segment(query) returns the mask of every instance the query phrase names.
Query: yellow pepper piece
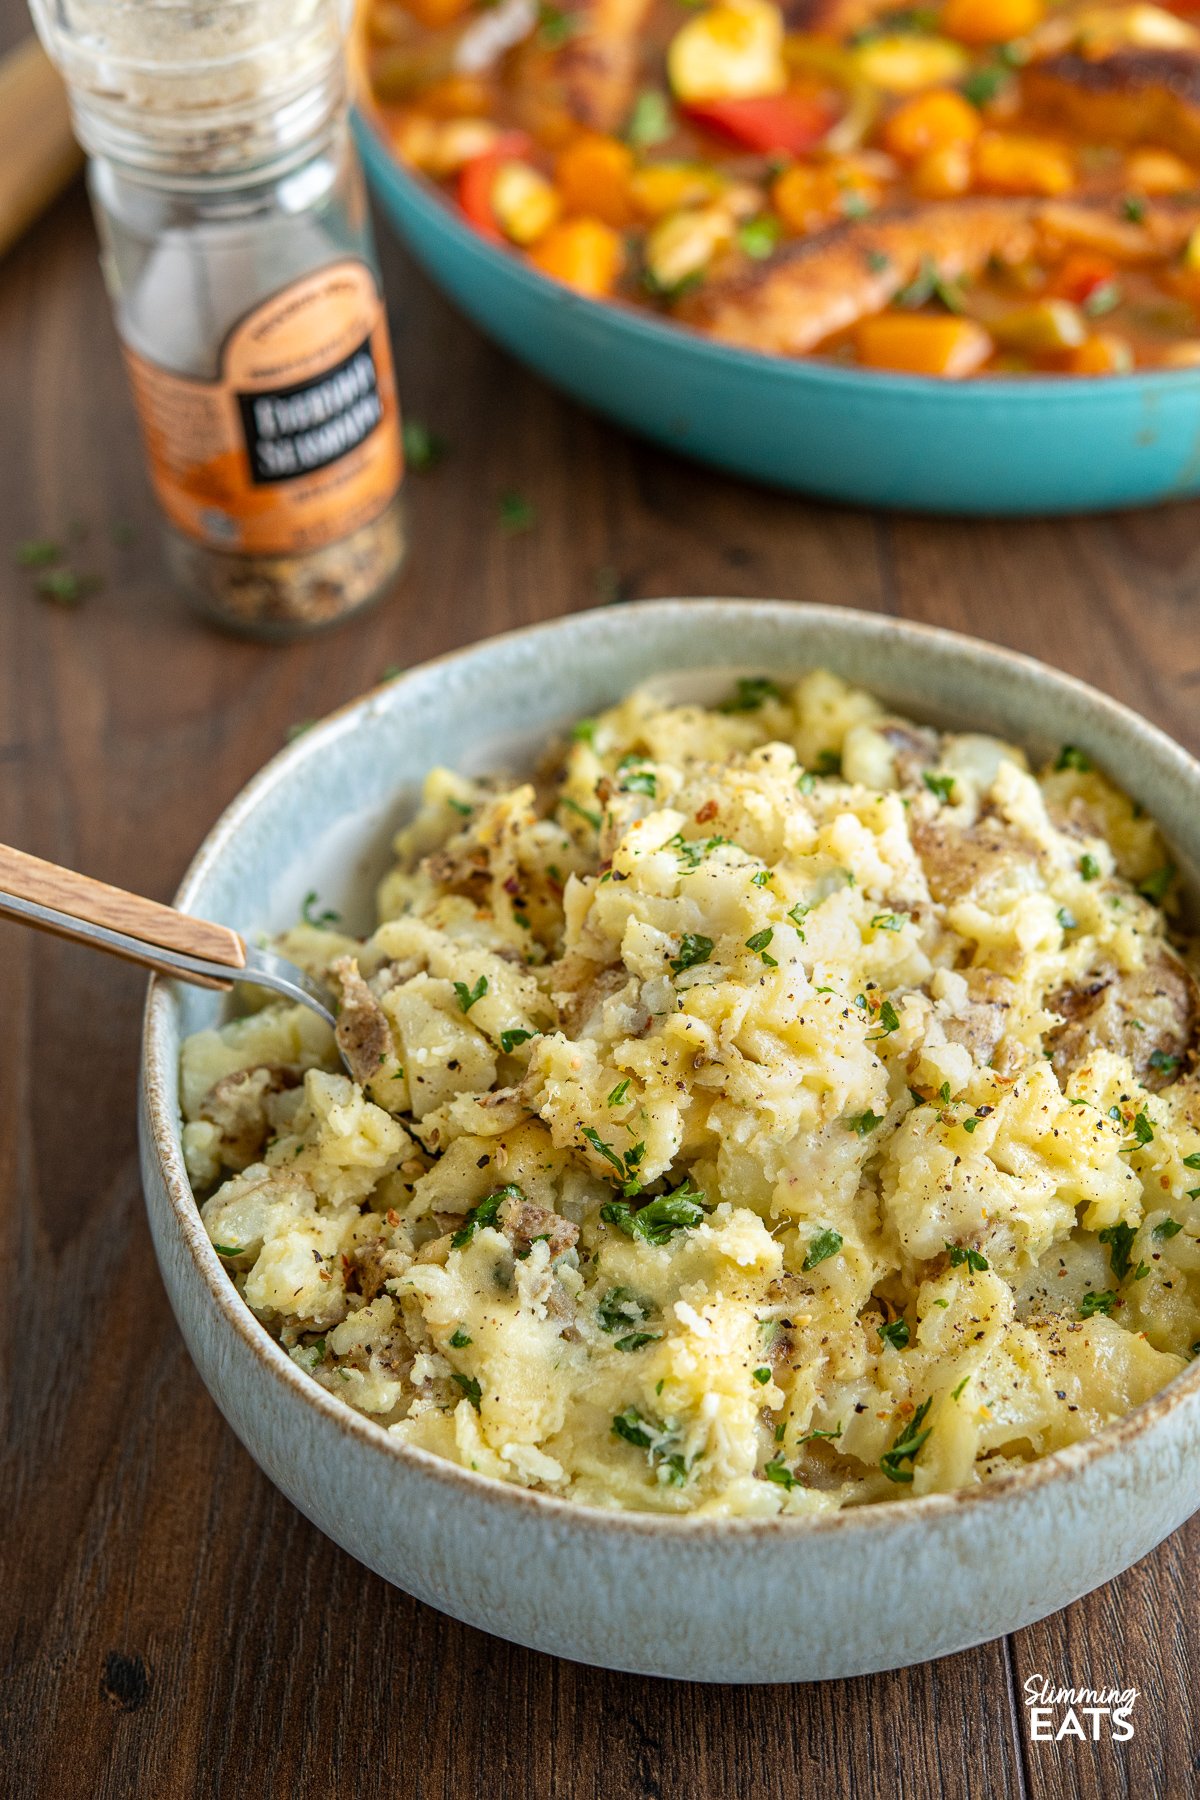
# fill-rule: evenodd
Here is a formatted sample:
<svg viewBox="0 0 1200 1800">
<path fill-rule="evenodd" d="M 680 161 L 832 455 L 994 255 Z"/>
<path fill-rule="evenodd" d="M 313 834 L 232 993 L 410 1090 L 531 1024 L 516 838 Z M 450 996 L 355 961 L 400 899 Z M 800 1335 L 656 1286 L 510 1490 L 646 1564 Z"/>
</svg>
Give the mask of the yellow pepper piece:
<svg viewBox="0 0 1200 1800">
<path fill-rule="evenodd" d="M 858 362 L 863 366 L 947 378 L 959 378 L 975 373 L 991 356 L 994 344 L 987 331 L 973 320 L 960 317 L 886 312 L 860 322 L 855 334 L 855 348 Z"/>
<path fill-rule="evenodd" d="M 713 170 L 704 166 L 681 163 L 660 163 L 645 166 L 632 174 L 629 184 L 630 196 L 638 212 L 648 219 L 656 219 L 688 206 L 700 205 L 715 198 L 722 190 L 724 184 L 720 176 Z"/>
<path fill-rule="evenodd" d="M 1088 335 L 1087 326 L 1079 309 L 1067 300 L 1052 298 L 1026 306 L 1019 307 L 989 321 L 989 328 L 994 338 L 1007 349 L 1033 354 L 1045 354 L 1079 347 Z"/>
<path fill-rule="evenodd" d="M 549 181 L 530 165 L 517 160 L 500 163 L 491 190 L 491 206 L 497 222 L 506 235 L 517 244 L 527 246 L 535 242 L 557 221 L 561 207 L 559 195 Z"/>
<path fill-rule="evenodd" d="M 923 37 L 910 34 L 892 34 L 871 39 L 853 51 L 858 73 L 878 88 L 897 94 L 915 93 L 927 88 L 947 85 L 961 78 L 968 69 L 968 57 L 959 45 L 941 37 Z"/>
<path fill-rule="evenodd" d="M 1194 189 L 1199 185 L 1195 169 L 1179 157 L 1168 151 L 1145 148 L 1133 151 L 1126 158 L 1124 168 L 1124 183 L 1127 188 L 1148 196 L 1158 196 L 1184 192 Z"/>
<path fill-rule="evenodd" d="M 976 142 L 974 162 L 977 185 L 1001 193 L 1032 193 L 1054 196 L 1069 192 L 1075 185 L 1075 173 L 1072 161 L 1065 149 L 1055 142 L 1025 135 L 984 131 Z"/>
<path fill-rule="evenodd" d="M 675 35 L 667 52 L 667 72 L 674 95 L 685 104 L 715 99 L 755 97 L 783 92 L 788 82 L 783 56 L 784 25 L 781 10 L 767 0 L 724 0 L 692 17 Z"/>
</svg>

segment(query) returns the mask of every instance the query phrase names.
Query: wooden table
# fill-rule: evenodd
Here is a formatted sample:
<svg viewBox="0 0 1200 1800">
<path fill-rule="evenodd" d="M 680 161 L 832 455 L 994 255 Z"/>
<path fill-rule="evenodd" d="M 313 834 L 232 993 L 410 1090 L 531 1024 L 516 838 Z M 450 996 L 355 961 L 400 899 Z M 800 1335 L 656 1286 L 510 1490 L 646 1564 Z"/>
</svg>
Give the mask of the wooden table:
<svg viewBox="0 0 1200 1800">
<path fill-rule="evenodd" d="M 6 1655 L 0 1788 L 25 1797 L 416 1795 L 428 1800 L 795 1796 L 1179 1796 L 1200 1792 L 1196 1578 L 1200 1519 L 1107 1588 L 1038 1626 L 933 1665 L 818 1688 L 702 1688 L 593 1671 L 514 1648 L 455 1624 L 391 1589 L 329 1543 L 274 1491 L 224 1425 L 188 1361 L 158 1280 L 141 1204 L 135 1146 L 135 1087 L 143 981 L 124 966 L 0 924 L 0 1338 L 4 1370 L 2 1635 Z M 340 705 L 397 662 L 410 664 L 483 635 L 608 599 L 684 594 L 768 595 L 860 606 L 962 629 L 1041 656 L 1119 696 L 1200 750 L 1200 508 L 1191 505 L 1124 517 L 1006 525 L 872 515 L 761 492 L 637 443 L 557 397 L 468 329 L 389 241 L 384 255 L 404 401 L 450 444 L 441 468 L 412 482 L 413 553 L 396 598 L 338 634 L 284 649 L 248 646 L 193 624 L 168 588 L 83 192 L 73 191 L 0 268 L 0 838 L 139 891 L 168 898 L 209 822 L 296 723 Z M 1036 1673 L 1064 1686 L 1138 1688 L 1131 1743 L 1032 1742 L 1022 1687 Z M 20 540 L 71 535 L 74 564 L 104 586 L 74 610 L 42 601 L 12 554 Z M 500 530 L 498 500 L 509 490 L 533 503 L 536 526 L 514 537 Z M 796 1593 L 763 1628 L 804 1631 L 805 1595 Z M 22 26 L 17 0 L 1 0 L 0 49 Z M 906 1604 L 901 1567 L 880 1609 Z"/>
</svg>

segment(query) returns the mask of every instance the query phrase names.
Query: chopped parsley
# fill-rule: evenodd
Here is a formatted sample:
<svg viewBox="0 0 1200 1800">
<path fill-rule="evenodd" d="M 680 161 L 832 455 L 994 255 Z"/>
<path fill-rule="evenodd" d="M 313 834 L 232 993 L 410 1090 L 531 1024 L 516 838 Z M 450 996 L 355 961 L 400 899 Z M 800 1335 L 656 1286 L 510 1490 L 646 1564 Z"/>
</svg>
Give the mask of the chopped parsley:
<svg viewBox="0 0 1200 1800">
<path fill-rule="evenodd" d="M 954 778 L 949 775 L 930 774 L 927 770 L 923 775 L 923 782 L 927 789 L 941 802 L 947 804 L 952 800 L 954 785 Z"/>
<path fill-rule="evenodd" d="M 501 1049 L 504 1054 L 511 1054 L 518 1045 L 532 1040 L 538 1033 L 521 1028 L 511 1028 L 501 1032 L 499 1040 Z"/>
<path fill-rule="evenodd" d="M 703 1220 L 705 1213 L 703 1192 L 694 1188 L 688 1179 L 678 1190 L 653 1200 L 635 1211 L 625 1200 L 605 1203 L 599 1212 L 602 1220 L 615 1226 L 628 1237 L 659 1246 L 665 1245 L 676 1232 L 696 1227 Z"/>
<path fill-rule="evenodd" d="M 960 84 L 960 90 L 971 105 L 981 110 L 997 97 L 1010 79 L 1009 72 L 1001 63 L 992 63 L 973 69 Z"/>
<path fill-rule="evenodd" d="M 701 934 L 686 933 L 682 936 L 678 955 L 670 961 L 670 966 L 674 973 L 678 974 L 690 968 L 706 963 L 710 959 L 714 947 L 713 940 Z"/>
<path fill-rule="evenodd" d="M 38 596 L 55 604 L 67 607 L 77 606 L 89 595 L 99 589 L 102 584 L 98 576 L 87 574 L 80 574 L 69 568 L 45 570 L 38 576 L 35 585 Z"/>
<path fill-rule="evenodd" d="M 1178 1234 L 1183 1228 L 1181 1223 L 1171 1218 L 1167 1218 L 1153 1228 L 1153 1236 L 1161 1240 L 1167 1240 Z"/>
<path fill-rule="evenodd" d="M 558 805 L 579 817 L 592 826 L 594 830 L 599 831 L 602 823 L 602 819 L 599 813 L 584 807 L 569 796 L 563 796 L 558 800 Z"/>
<path fill-rule="evenodd" d="M 835 777 L 840 776 L 842 769 L 842 759 L 840 753 L 829 748 L 820 751 L 816 759 L 815 770 L 818 775 L 828 777 Z"/>
<path fill-rule="evenodd" d="M 460 1326 L 456 1328 L 449 1340 L 450 1347 L 458 1349 L 469 1346 L 473 1341 L 470 1335 Z"/>
<path fill-rule="evenodd" d="M 1149 1064 L 1157 1073 L 1169 1076 L 1179 1067 L 1181 1060 L 1179 1056 L 1170 1054 L 1161 1049 L 1157 1048 L 1150 1053 Z"/>
<path fill-rule="evenodd" d="M 1137 891 L 1145 898 L 1156 904 L 1162 903 L 1177 873 L 1175 865 L 1168 863 L 1155 871 L 1140 884 Z"/>
<path fill-rule="evenodd" d="M 543 0 L 538 9 L 538 38 L 546 48 L 552 49 L 560 47 L 570 39 L 579 28 L 579 18 L 557 6 Z"/>
<path fill-rule="evenodd" d="M 801 940 L 805 942 L 805 934 L 802 928 L 802 923 L 810 911 L 810 907 L 802 902 L 798 902 L 788 909 L 786 916 L 795 928 Z"/>
<path fill-rule="evenodd" d="M 621 1180 L 626 1197 L 637 1192 L 639 1184 L 636 1172 L 645 1154 L 645 1142 L 639 1142 L 622 1155 L 612 1145 L 601 1138 L 593 1126 L 584 1126 L 581 1133 L 591 1145 L 617 1172 Z"/>
<path fill-rule="evenodd" d="M 913 1468 L 904 1469 L 901 1465 L 906 1462 L 912 1465 L 930 1435 L 933 1427 L 922 1427 L 931 1405 L 931 1398 L 926 1398 L 916 1410 L 909 1424 L 903 1428 L 880 1461 L 881 1470 L 888 1479 L 897 1484 L 911 1484 L 913 1480 Z"/>
<path fill-rule="evenodd" d="M 301 911 L 304 922 L 315 929 L 329 929 L 341 922 L 341 914 L 335 910 L 327 908 L 317 911 L 318 895 L 314 889 L 305 895 Z"/>
<path fill-rule="evenodd" d="M 989 1269 L 988 1261 L 980 1252 L 973 1248 L 956 1245 L 947 1240 L 945 1247 L 948 1253 L 950 1267 L 958 1267 L 965 1264 L 971 1272 L 983 1272 Z"/>
<path fill-rule="evenodd" d="M 615 1085 L 608 1095 L 606 1104 L 610 1107 L 620 1105 L 625 1099 L 631 1084 L 630 1078 L 624 1078 Z"/>
<path fill-rule="evenodd" d="M 1113 1290 L 1092 1291 L 1084 1295 L 1079 1310 L 1080 1318 L 1086 1320 L 1098 1313 L 1110 1316 L 1117 1301 L 1117 1295 Z"/>
<path fill-rule="evenodd" d="M 980 1120 L 975 1116 L 971 1116 L 963 1120 L 963 1129 L 969 1134 L 973 1134 L 977 1128 Z"/>
<path fill-rule="evenodd" d="M 865 1137 L 883 1122 L 883 1115 L 874 1115 L 873 1111 L 868 1110 L 847 1120 L 847 1128 L 861 1137 Z"/>
<path fill-rule="evenodd" d="M 463 1374 L 457 1371 L 451 1371 L 451 1378 L 460 1388 L 475 1410 L 480 1411 L 482 1394 L 481 1385 L 477 1379 Z"/>
<path fill-rule="evenodd" d="M 1059 908 L 1056 915 L 1059 926 L 1065 933 L 1078 928 L 1078 922 L 1074 915 L 1066 906 Z"/>
<path fill-rule="evenodd" d="M 739 244 L 746 254 L 756 260 L 763 260 L 770 256 L 778 243 L 781 228 L 778 221 L 769 214 L 746 220 L 739 228 L 737 234 Z"/>
<path fill-rule="evenodd" d="M 516 535 L 529 530 L 536 524 L 536 512 L 531 502 L 514 492 L 507 492 L 500 497 L 498 504 L 498 517 L 501 528 L 507 535 Z"/>
<path fill-rule="evenodd" d="M 573 741 L 587 744 L 587 746 L 594 747 L 595 740 L 596 722 L 593 718 L 585 718 L 578 721 L 572 726 L 570 736 Z"/>
<path fill-rule="evenodd" d="M 1134 1137 L 1134 1143 L 1128 1148 L 1141 1147 L 1146 1147 L 1154 1141 L 1155 1134 L 1152 1124 L 1143 1108 L 1133 1119 L 1132 1126 Z"/>
<path fill-rule="evenodd" d="M 799 791 L 806 796 L 811 795 L 815 789 L 815 777 L 810 771 L 802 771 L 797 780 L 796 785 Z"/>
<path fill-rule="evenodd" d="M 1094 766 L 1086 753 L 1074 745 L 1067 744 L 1062 747 L 1054 764 L 1054 770 L 1058 772 L 1069 770 L 1080 772 L 1090 772 Z"/>
<path fill-rule="evenodd" d="M 1119 1222 L 1098 1232 L 1098 1239 L 1109 1246 L 1110 1265 L 1114 1276 L 1118 1282 L 1123 1281 L 1129 1272 L 1131 1264 L 1131 1250 L 1137 1234 L 1136 1228 L 1124 1222 Z"/>
<path fill-rule="evenodd" d="M 451 1247 L 457 1249 L 465 1247 L 471 1240 L 478 1229 L 495 1226 L 500 1209 L 505 1200 L 511 1199 L 523 1201 L 525 1197 L 523 1190 L 517 1184 L 506 1184 L 492 1192 L 467 1213 L 463 1224 L 451 1237 Z"/>
<path fill-rule="evenodd" d="M 428 473 L 444 458 L 448 447 L 445 441 L 431 430 L 424 422 L 411 418 L 405 418 L 403 425 L 403 446 L 407 465 L 416 473 Z"/>
<path fill-rule="evenodd" d="M 1101 873 L 1100 866 L 1095 857 L 1089 853 L 1085 853 L 1079 858 L 1078 868 L 1081 878 L 1086 881 L 1092 881 L 1098 878 Z"/>
<path fill-rule="evenodd" d="M 751 878 L 751 885 L 761 888 L 767 885 L 772 879 L 772 871 L 767 868 L 763 868 L 755 873 Z"/>
<path fill-rule="evenodd" d="M 883 272 L 891 267 L 891 258 L 881 250 L 874 249 L 867 252 L 866 259 L 867 268 L 870 272 L 878 274 Z"/>
<path fill-rule="evenodd" d="M 879 1024 L 881 1029 L 873 1035 L 878 1039 L 899 1030 L 901 1021 L 892 1002 L 885 999 L 879 1010 L 878 1017 Z"/>
<path fill-rule="evenodd" d="M 647 1451 L 652 1467 L 658 1466 L 659 1477 L 674 1486 L 683 1486 L 688 1478 L 689 1466 L 683 1454 L 669 1450 L 670 1443 L 678 1441 L 667 1427 L 656 1427 L 632 1405 L 612 1418 L 612 1432 L 630 1444 Z"/>
<path fill-rule="evenodd" d="M 901 1317 L 878 1327 L 878 1336 L 898 1350 L 907 1347 L 910 1341 L 910 1329 L 907 1321 Z"/>
<path fill-rule="evenodd" d="M 486 976 L 480 976 L 473 987 L 468 988 L 465 983 L 456 980 L 453 984 L 458 1005 L 464 1016 L 488 992 L 488 981 Z"/>
<path fill-rule="evenodd" d="M 808 1272 L 824 1261 L 835 1255 L 842 1249 L 844 1240 L 839 1232 L 831 1228 L 825 1228 L 818 1232 L 810 1241 L 802 1265 L 803 1271 Z"/>
<path fill-rule="evenodd" d="M 657 798 L 657 779 L 653 771 L 642 766 L 642 759 L 635 755 L 624 758 L 618 766 L 619 783 L 621 791 L 641 793 L 653 798 Z"/>
<path fill-rule="evenodd" d="M 770 967 L 777 967 L 777 960 L 768 954 L 768 948 L 773 938 L 773 928 L 767 927 L 752 935 L 746 942 L 745 947 L 758 955 L 763 964 Z"/>
<path fill-rule="evenodd" d="M 239 1256 L 243 1253 L 243 1247 L 225 1245 L 214 1243 L 214 1248 L 220 1256 L 231 1258 Z"/>
<path fill-rule="evenodd" d="M 1146 216 L 1146 202 L 1141 196 L 1129 194 L 1122 198 L 1120 208 L 1123 218 L 1136 224 L 1142 223 Z"/>
<path fill-rule="evenodd" d="M 1184 1167 L 1195 1170 L 1200 1170 L 1200 1151 L 1185 1157 L 1182 1160 Z"/>
<path fill-rule="evenodd" d="M 767 1480 L 782 1486 L 789 1492 L 798 1485 L 796 1477 L 780 1454 L 766 1464 L 763 1473 Z"/>
<path fill-rule="evenodd" d="M 652 1303 L 639 1297 L 633 1290 L 622 1286 L 614 1286 L 606 1291 L 599 1301 L 597 1308 L 597 1319 L 604 1331 L 611 1334 L 644 1325 L 655 1310 Z"/>
<path fill-rule="evenodd" d="M 735 693 L 719 704 L 716 710 L 727 715 L 744 713 L 757 710 L 769 699 L 782 700 L 782 692 L 774 681 L 765 677 L 744 677 L 737 680 Z"/>
<path fill-rule="evenodd" d="M 730 843 L 729 839 L 719 836 L 697 842 L 686 840 L 678 833 L 667 841 L 666 848 L 673 850 L 688 870 L 696 870 L 704 857 L 720 846 Z"/>
<path fill-rule="evenodd" d="M 645 149 L 660 143 L 672 135 L 674 123 L 668 98 L 661 90 L 645 89 L 636 97 L 626 128 L 625 137 L 634 148 Z"/>
<path fill-rule="evenodd" d="M 872 929 L 897 932 L 901 930 L 907 919 L 907 915 L 886 912 L 874 915 L 870 922 Z"/>
<path fill-rule="evenodd" d="M 752 1375 L 752 1379 L 760 1385 L 767 1385 L 772 1379 L 772 1372 L 770 1368 L 766 1366 L 762 1366 L 753 1370 Z"/>
</svg>

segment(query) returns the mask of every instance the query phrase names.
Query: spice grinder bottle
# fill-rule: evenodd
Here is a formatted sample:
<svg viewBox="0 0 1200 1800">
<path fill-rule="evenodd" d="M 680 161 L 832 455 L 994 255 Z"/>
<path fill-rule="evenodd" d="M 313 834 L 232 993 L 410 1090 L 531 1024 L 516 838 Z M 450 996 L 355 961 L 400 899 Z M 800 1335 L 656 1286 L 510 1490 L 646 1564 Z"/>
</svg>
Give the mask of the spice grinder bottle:
<svg viewBox="0 0 1200 1800">
<path fill-rule="evenodd" d="M 31 0 L 40 35 L 67 80 L 76 132 L 89 156 L 89 181 L 109 287 L 175 578 L 209 619 L 254 636 L 283 638 L 340 621 L 384 594 L 404 560 L 403 451 L 390 345 L 361 172 L 349 130 L 343 40 L 345 13 L 338 0 Z"/>
</svg>

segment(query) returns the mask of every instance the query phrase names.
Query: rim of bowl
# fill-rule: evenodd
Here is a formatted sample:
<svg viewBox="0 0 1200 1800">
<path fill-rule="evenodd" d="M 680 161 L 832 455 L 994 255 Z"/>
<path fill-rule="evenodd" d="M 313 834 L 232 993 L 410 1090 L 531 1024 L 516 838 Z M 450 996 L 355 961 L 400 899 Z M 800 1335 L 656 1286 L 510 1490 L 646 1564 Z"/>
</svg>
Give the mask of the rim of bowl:
<svg viewBox="0 0 1200 1800">
<path fill-rule="evenodd" d="M 378 112 L 367 96 L 364 74 L 359 73 L 353 85 L 359 93 L 352 110 L 396 180 L 437 217 L 469 255 L 507 272 L 517 283 L 604 322 L 605 327 L 639 336 L 660 350 L 670 345 L 683 354 L 756 372 L 772 371 L 775 378 L 801 386 L 819 383 L 858 397 L 943 394 L 947 406 L 976 406 L 980 396 L 997 395 L 1007 404 L 1053 402 L 1061 406 L 1065 393 L 1075 396 L 1079 407 L 1102 405 L 1114 384 L 1126 392 L 1131 386 L 1151 396 L 1200 388 L 1200 366 L 1133 370 L 1088 378 L 1063 372 L 1025 376 L 991 375 L 955 380 L 934 376 L 838 366 L 811 356 L 794 357 L 746 348 L 717 339 L 682 321 L 669 321 L 624 303 L 597 299 L 566 287 L 519 258 L 513 249 L 489 241 L 460 219 L 445 192 L 429 178 L 403 165 L 388 143 Z"/>
<path fill-rule="evenodd" d="M 155 974 L 150 980 L 144 1009 L 140 1082 L 160 1172 L 175 1224 L 218 1313 L 257 1357 L 265 1372 L 342 1433 L 453 1488 L 504 1504 L 548 1511 L 555 1519 L 588 1528 L 653 1534 L 758 1535 L 871 1531 L 951 1515 L 965 1507 L 1004 1504 L 1050 1482 L 1066 1480 L 1093 1462 L 1112 1455 L 1200 1393 L 1200 1357 L 1144 1402 L 1085 1439 L 969 1488 L 860 1505 L 819 1516 L 778 1515 L 760 1520 L 612 1509 L 503 1482 L 391 1437 L 387 1428 L 335 1398 L 300 1369 L 256 1318 L 237 1291 L 206 1234 L 184 1165 L 178 1108 L 167 1106 L 165 1081 L 173 982 Z M 408 684 L 499 645 L 569 634 L 584 619 L 687 615 L 692 622 L 739 606 L 767 616 L 805 618 L 846 631 L 849 637 L 893 636 L 1009 666 L 1014 672 L 1067 690 L 1107 720 L 1147 738 L 1200 793 L 1200 763 L 1158 726 L 1090 685 L 1033 657 L 949 629 L 862 610 L 779 600 L 705 597 L 642 601 L 623 609 L 592 608 L 482 639 L 428 660 L 338 707 L 273 756 L 225 807 L 191 861 L 172 903 L 186 909 L 187 897 L 229 847 L 244 819 L 295 768 L 352 727 L 357 715 L 385 694 L 399 700 Z"/>
</svg>

